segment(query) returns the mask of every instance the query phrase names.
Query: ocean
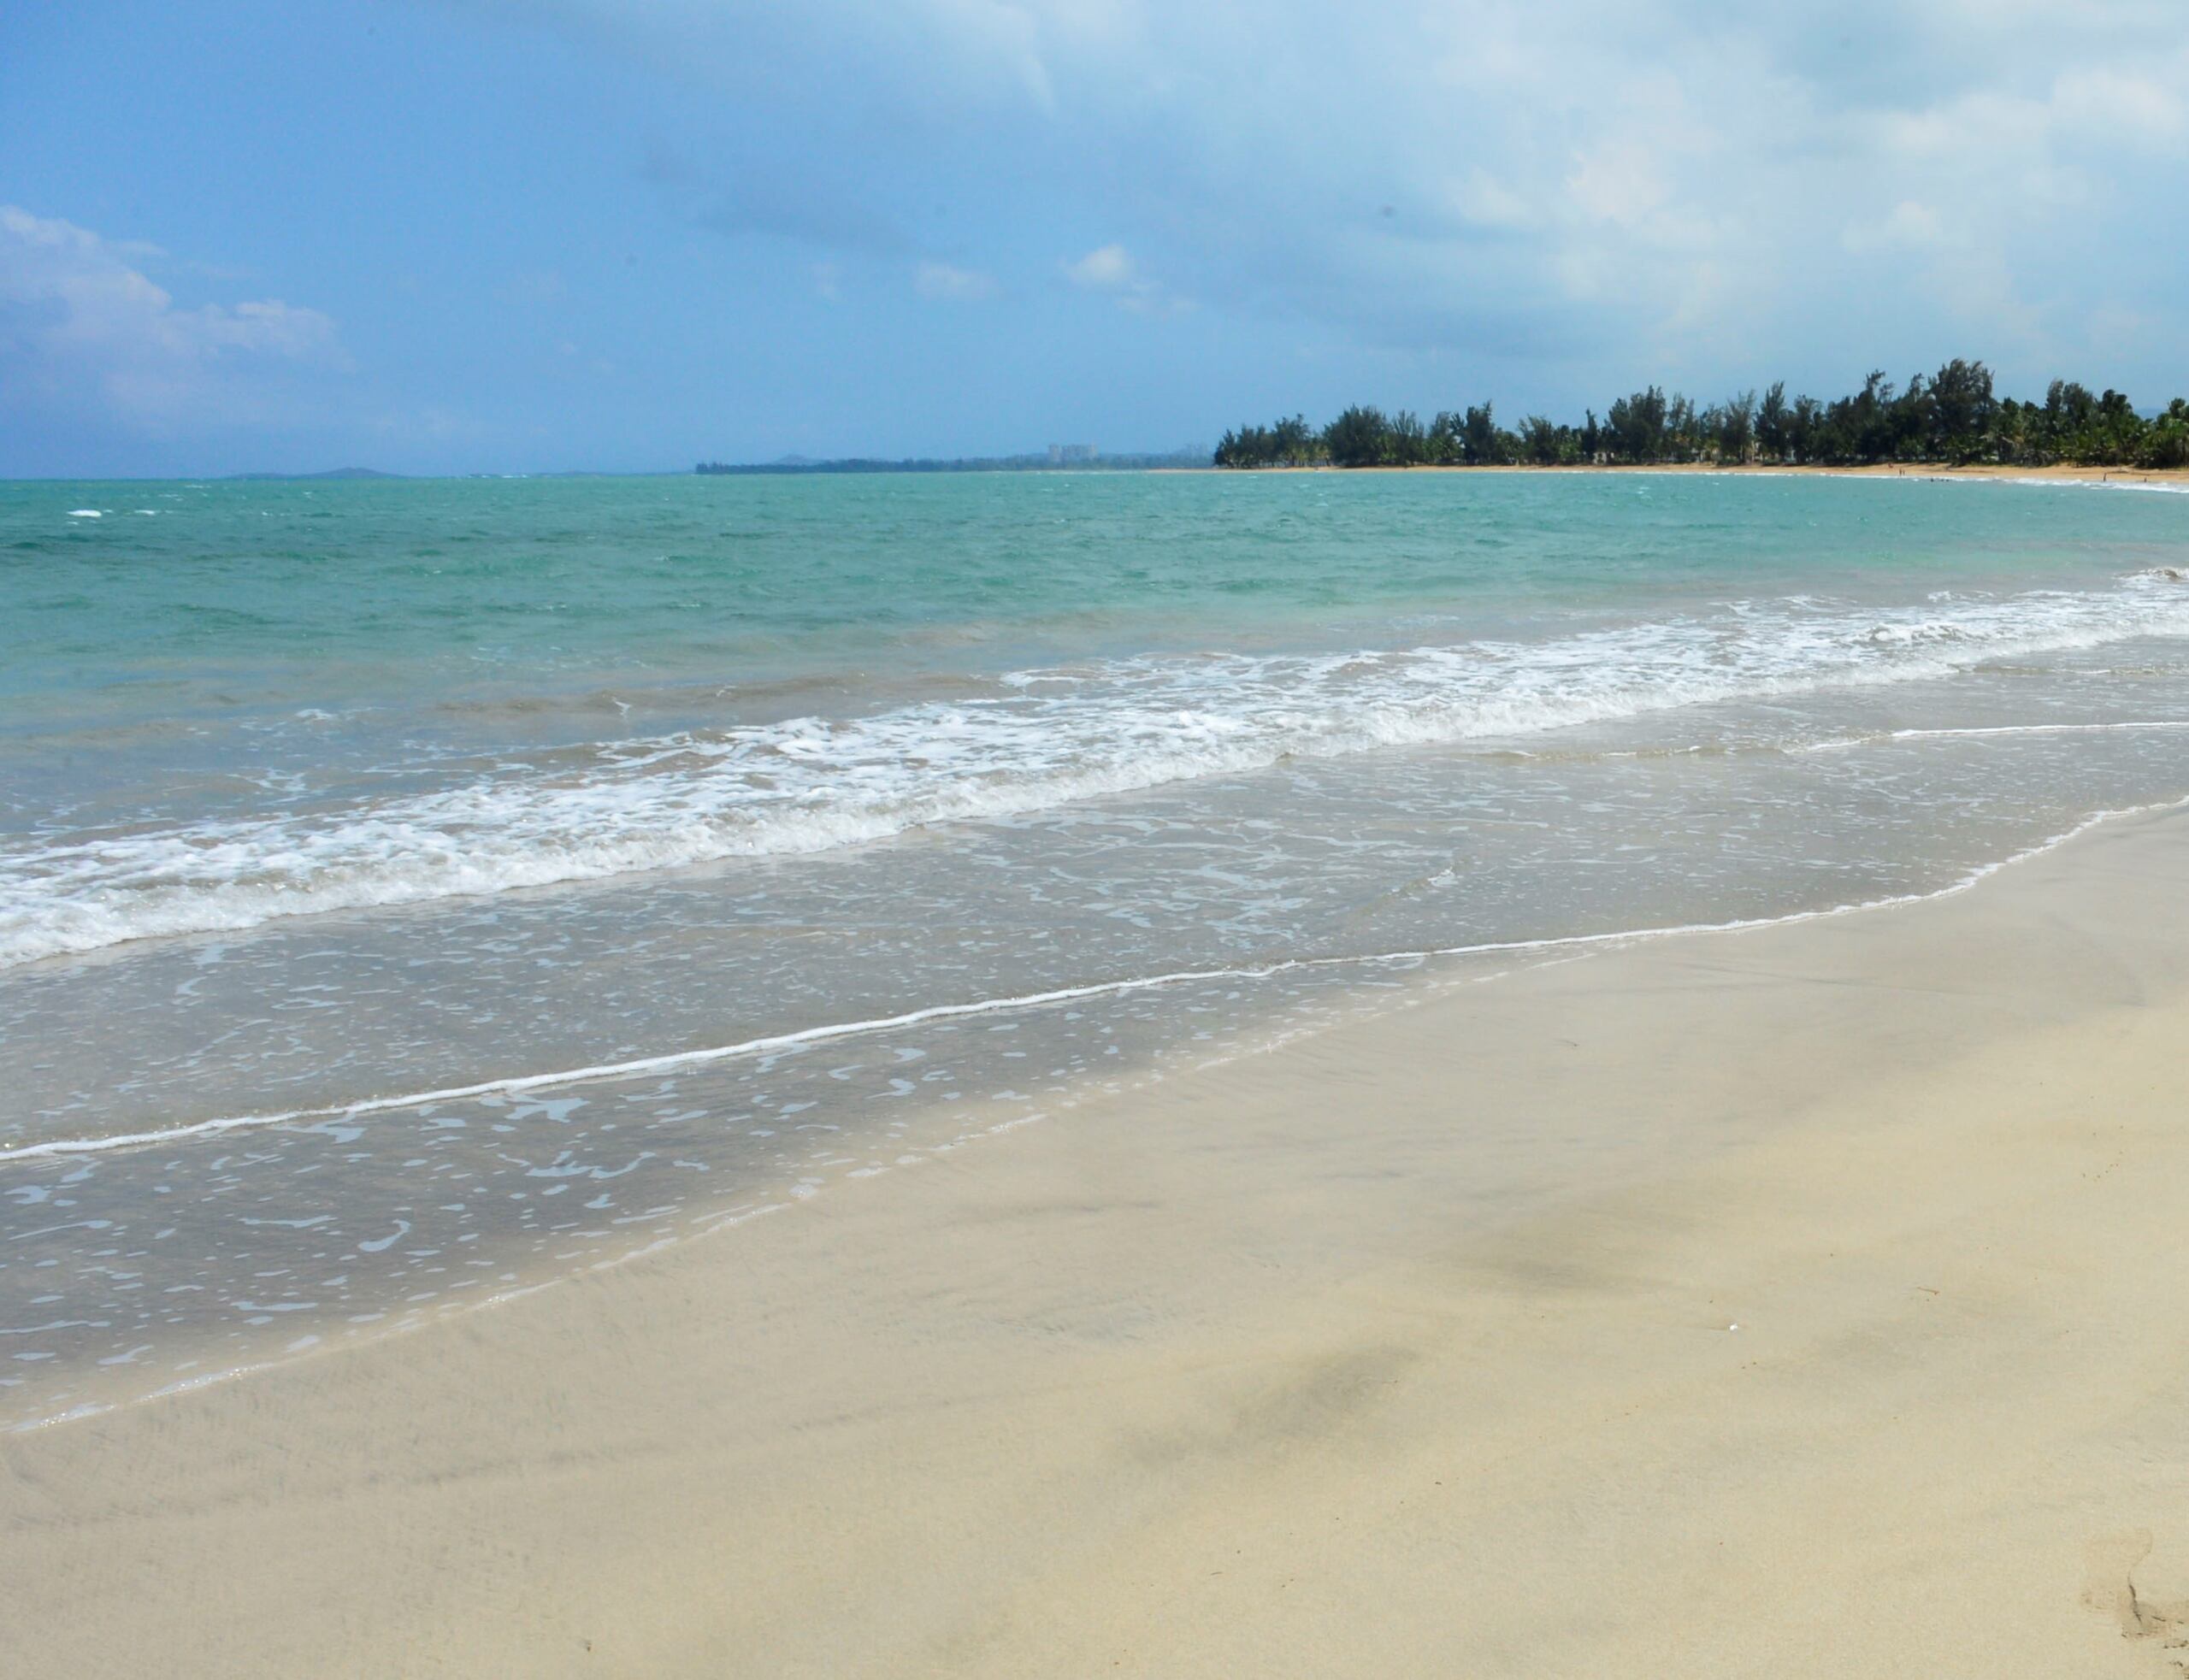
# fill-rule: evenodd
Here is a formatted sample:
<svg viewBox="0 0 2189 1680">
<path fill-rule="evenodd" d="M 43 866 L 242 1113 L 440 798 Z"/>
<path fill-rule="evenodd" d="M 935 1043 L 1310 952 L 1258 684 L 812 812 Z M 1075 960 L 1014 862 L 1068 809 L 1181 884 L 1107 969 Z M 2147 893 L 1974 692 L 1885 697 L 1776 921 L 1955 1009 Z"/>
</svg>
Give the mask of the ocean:
<svg viewBox="0 0 2189 1680">
<path fill-rule="evenodd" d="M 1080 1103 L 1508 967 L 1661 930 L 1823 913 L 1951 889 L 2104 813 L 2189 797 L 2189 497 L 2068 485 L 1641 473 L 1594 475 L 1093 474 L 0 486 L 0 1425 L 39 1425 L 420 1323 L 908 1170 L 1027 1123 L 1069 1125 Z"/>
</svg>

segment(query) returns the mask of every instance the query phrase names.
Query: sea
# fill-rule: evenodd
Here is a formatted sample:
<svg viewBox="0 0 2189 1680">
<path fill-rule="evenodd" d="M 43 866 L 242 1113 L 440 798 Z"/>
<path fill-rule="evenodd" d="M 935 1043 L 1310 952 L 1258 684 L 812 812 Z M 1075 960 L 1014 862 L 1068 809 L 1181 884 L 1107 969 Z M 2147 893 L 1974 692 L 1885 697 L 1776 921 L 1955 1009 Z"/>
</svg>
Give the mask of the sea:
<svg viewBox="0 0 2189 1680">
<path fill-rule="evenodd" d="M 0 485 L 0 1427 L 45 1427 L 433 1322 L 688 1240 L 760 1241 L 750 1225 L 1074 1113 L 1199 1067 L 1513 966 L 1684 928 L 1775 921 L 1952 891 L 2104 814 L 2189 799 L 2189 496 L 2076 485 L 1756 475 L 1079 473 Z"/>
</svg>

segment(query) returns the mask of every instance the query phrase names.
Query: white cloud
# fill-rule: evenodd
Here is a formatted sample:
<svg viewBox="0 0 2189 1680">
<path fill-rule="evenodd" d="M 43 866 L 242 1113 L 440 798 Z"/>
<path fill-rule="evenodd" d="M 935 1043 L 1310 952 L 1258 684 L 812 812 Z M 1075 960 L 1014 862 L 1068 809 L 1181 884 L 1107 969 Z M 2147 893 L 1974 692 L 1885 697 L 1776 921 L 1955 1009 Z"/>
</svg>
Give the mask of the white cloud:
<svg viewBox="0 0 2189 1680">
<path fill-rule="evenodd" d="M 344 365 L 333 321 L 316 310 L 270 299 L 183 308 L 137 266 L 162 256 L 154 246 L 111 240 L 65 221 L 39 217 L 15 206 L 0 206 L 0 386 L 15 398 L 150 429 L 271 418 L 286 403 L 280 375 L 295 368 Z"/>
<path fill-rule="evenodd" d="M 1093 251 L 1077 261 L 1065 264 L 1065 272 L 1075 284 L 1089 288 L 1114 291 L 1133 285 L 1136 278 L 1134 262 L 1123 245 L 1112 243 Z"/>
<path fill-rule="evenodd" d="M 1590 148 L 1577 155 L 1574 170 L 1565 181 L 1568 194 L 1587 216 L 1634 229 L 1666 203 L 1671 192 L 1655 159 L 1644 147 L 1629 141 L 1616 141 Z"/>
<path fill-rule="evenodd" d="M 2172 65 L 2162 65 L 2157 74 L 2106 66 L 2082 68 L 2061 76 L 2051 98 L 2053 114 L 2068 131 L 2082 130 L 2093 139 L 2114 144 L 2123 139 L 2152 144 L 2177 144 L 2189 128 L 2189 74 L 2185 74 L 2180 55 Z"/>
<path fill-rule="evenodd" d="M 1136 261 L 1121 244 L 1112 244 L 1093 250 L 1079 259 L 1062 264 L 1063 272 L 1076 286 L 1112 295 L 1121 309 L 1142 315 L 1171 315 L 1186 313 L 1194 307 L 1193 303 L 1142 273 Z"/>
<path fill-rule="evenodd" d="M 913 285 L 921 296 L 932 300 L 953 302 L 976 302 L 994 298 L 1001 289 L 993 276 L 980 271 L 965 268 L 937 261 L 927 260 L 916 264 Z"/>
<path fill-rule="evenodd" d="M 2189 274 L 2178 163 L 2189 132 L 2189 62 L 2176 6 L 2150 0 L 1848 1 L 1827 12 L 1693 0 L 1474 0 L 1467 5 L 1366 4 L 1336 30 L 1313 0 L 905 0 L 894 6 L 827 0 L 790 9 L 753 0 L 491 0 L 736 92 L 795 130 L 811 168 L 784 190 L 902 204 L 948 203 L 947 239 L 1049 240 L 1056 226 L 1103 226 L 1112 241 L 1061 265 L 1065 279 L 1140 312 L 1182 307 L 1151 275 L 1183 273 L 1209 312 L 1302 321 L 1365 356 L 1433 357 L 1460 376 L 1525 365 L 1543 401 L 1557 368 L 1590 393 L 1606 373 L 1696 380 L 1858 377 L 1868 366 L 1961 353 L 2024 356 L 2030 377 L 2101 349 L 2088 324 L 2121 313 L 2166 316 Z"/>
</svg>

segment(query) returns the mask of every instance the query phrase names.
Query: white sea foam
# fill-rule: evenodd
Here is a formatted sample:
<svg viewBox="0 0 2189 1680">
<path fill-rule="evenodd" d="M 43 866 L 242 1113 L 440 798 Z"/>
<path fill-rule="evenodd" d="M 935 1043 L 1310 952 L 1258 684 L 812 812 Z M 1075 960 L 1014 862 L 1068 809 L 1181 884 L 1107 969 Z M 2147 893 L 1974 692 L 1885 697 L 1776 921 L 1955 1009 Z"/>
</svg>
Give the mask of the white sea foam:
<svg viewBox="0 0 2189 1680">
<path fill-rule="evenodd" d="M 2125 734 L 2171 734 L 2189 731 L 2189 718 L 1933 728 L 1908 728 L 1873 734 L 1808 742 L 1789 750 L 1810 753 L 1843 752 L 1884 742 L 2033 738 Z"/>
<path fill-rule="evenodd" d="M 2079 476 L 2045 476 L 2036 474 L 1999 474 L 1988 472 L 1916 471 L 1876 472 L 1851 469 L 1783 468 L 1743 468 L 1694 475 L 1690 469 L 1654 468 L 1622 468 L 1621 475 L 1639 477 L 1650 474 L 1732 479 L 1826 477 L 1872 484 L 1954 484 L 1966 486 L 1996 486 L 2063 489 L 2121 490 L 2172 494 L 2189 494 L 2189 485 L 2147 479 L 2105 476 L 2111 472 L 2143 470 L 2132 469 L 2084 469 Z M 2102 475 L 2095 478 L 2086 475 L 2092 470 Z"/>
<path fill-rule="evenodd" d="M 1253 981 L 1317 971 L 1366 972 L 1460 958 L 1578 952 L 1667 939 L 1785 927 L 1956 897 L 2010 867 L 2037 858 L 2111 821 L 2189 809 L 2189 800 L 2091 813 L 2065 829 L 2003 858 L 1976 866 L 1943 887 L 1778 915 L 1360 953 L 1279 959 L 1267 963 L 1168 971 L 1023 993 L 935 1005 L 888 1016 L 843 1021 L 717 1045 L 608 1063 L 499 1077 L 462 1086 L 407 1092 L 345 1103 L 208 1119 L 140 1133 L 47 1140 L 0 1149 L 0 1163 L 103 1153 L 304 1123 L 343 1119 L 572 1086 L 668 1075 L 823 1043 L 858 1039 L 944 1022 L 1165 991 L 1209 981 Z M 398 1219 L 398 1230 L 360 1249 L 383 1249 L 410 1232 L 409 1223 Z"/>
<path fill-rule="evenodd" d="M 2001 479 L 1997 481 L 2021 486 L 2087 488 L 2133 491 L 2167 494 L 2189 493 L 2189 485 L 2133 479 L 2067 479 L 2017 475 Z"/>
<path fill-rule="evenodd" d="M 1258 771 L 1291 757 L 1330 758 L 1384 748 L 1513 736 L 1700 704 L 1937 677 L 1983 661 L 2099 645 L 2132 637 L 2189 635 L 2189 588 L 2151 572 L 2103 590 L 1950 598 L 1885 610 L 1788 599 L 1533 642 L 1493 641 L 1325 655 L 1143 657 L 1018 674 L 1003 693 L 832 721 L 817 717 L 602 746 L 581 772 L 516 768 L 432 793 L 324 811 L 55 840 L 0 854 L 0 965 L 150 937 L 244 928 L 282 917 L 474 894 L 876 840 L 925 824 L 1006 816 L 1200 777 Z"/>
</svg>

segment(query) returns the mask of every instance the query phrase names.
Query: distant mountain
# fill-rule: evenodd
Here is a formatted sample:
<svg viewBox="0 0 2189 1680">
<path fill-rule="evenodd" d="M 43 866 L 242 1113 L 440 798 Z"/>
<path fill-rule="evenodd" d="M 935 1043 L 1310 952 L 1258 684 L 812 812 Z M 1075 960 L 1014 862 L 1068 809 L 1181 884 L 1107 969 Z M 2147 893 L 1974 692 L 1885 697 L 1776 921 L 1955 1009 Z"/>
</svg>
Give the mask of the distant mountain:
<svg viewBox="0 0 2189 1680">
<path fill-rule="evenodd" d="M 303 481 L 394 479 L 406 476 L 361 467 L 345 467 L 313 473 L 251 472 L 228 475 L 225 481 Z"/>
</svg>

